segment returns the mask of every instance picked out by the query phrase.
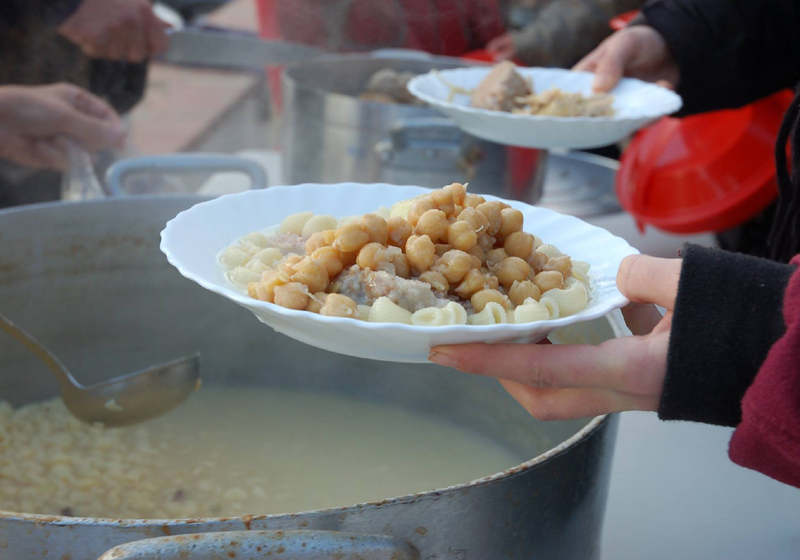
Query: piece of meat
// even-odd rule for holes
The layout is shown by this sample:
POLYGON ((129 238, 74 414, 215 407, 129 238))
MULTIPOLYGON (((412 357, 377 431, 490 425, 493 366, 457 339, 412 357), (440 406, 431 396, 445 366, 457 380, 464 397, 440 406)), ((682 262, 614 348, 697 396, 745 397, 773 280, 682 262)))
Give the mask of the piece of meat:
POLYGON ((497 111, 511 112, 517 105, 515 99, 531 95, 531 89, 527 81, 516 71, 516 67, 513 63, 506 61, 496 65, 477 87, 472 95, 471 104, 474 107, 497 111))
POLYGON ((361 305, 372 305, 379 297, 387 297, 402 308, 412 312, 429 307, 439 307, 445 305, 447 301, 437 298, 429 284, 413 279, 405 279, 384 271, 374 271, 367 269, 361 269, 356 265, 341 273, 332 286, 332 291, 349 297, 361 305))

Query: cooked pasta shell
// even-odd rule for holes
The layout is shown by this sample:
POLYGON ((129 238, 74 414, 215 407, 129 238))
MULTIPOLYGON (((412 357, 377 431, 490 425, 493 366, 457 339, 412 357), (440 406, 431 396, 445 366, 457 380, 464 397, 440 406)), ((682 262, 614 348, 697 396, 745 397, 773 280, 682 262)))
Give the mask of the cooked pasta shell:
POLYGON ((572 315, 586 308, 588 300, 588 295, 585 286, 581 283, 576 283, 565 289, 555 289, 547 291, 547 297, 551 299, 557 303, 559 310, 559 316, 563 317, 572 315))
POLYGON ((545 305, 530 298, 525 301, 523 305, 518 306, 514 311, 514 317, 515 323, 528 323, 537 321, 548 320, 551 316, 550 312, 546 305, 545 305))
POLYGON ((380 323, 396 323, 411 324, 412 313, 399 306, 386 297, 381 297, 374 302, 369 313, 369 321, 380 323))
POLYGON ((470 316, 468 319, 468 323, 475 325, 486 325, 506 323, 509 321, 504 307, 498 303, 494 302, 489 302, 481 312, 470 316))
POLYGON ((553 258, 557 257, 564 256, 563 252, 559 250, 556 246, 549 244, 543 244, 535 249, 537 251, 544 254, 549 258, 553 258))
POLYGON ((286 233, 298 235, 303 235, 304 225, 314 216, 313 212, 307 211, 293 214, 285 218, 282 222, 279 229, 280 233, 286 233))
POLYGON ((549 313, 551 319, 558 319, 560 315, 559 305, 556 301, 549 297, 549 295, 541 298, 539 303, 545 306, 549 313))
POLYGON ((337 229, 337 221, 333 216, 327 215, 313 215, 304 225, 302 231, 302 236, 308 238, 314 233, 328 230, 337 229))

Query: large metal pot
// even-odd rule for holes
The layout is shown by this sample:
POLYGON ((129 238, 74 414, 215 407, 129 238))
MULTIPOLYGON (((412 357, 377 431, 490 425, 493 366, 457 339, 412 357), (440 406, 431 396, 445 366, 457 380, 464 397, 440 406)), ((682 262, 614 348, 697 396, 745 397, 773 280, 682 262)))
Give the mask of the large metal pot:
MULTIPOLYGON (((430 412, 483 433, 533 459, 512 469, 454 487, 331 510, 265 516, 251 515, 226 519, 148 520, 83 519, 0 512, 0 560, 94 560, 116 545, 145 539, 170 538, 137 544, 138 551, 117 551, 112 558, 219 558, 212 550, 224 549, 224 558, 261 558, 265 551, 315 550, 291 558, 490 560, 506 558, 597 559, 617 418, 601 416, 590 421, 541 423, 532 419, 492 380, 460 374, 431 365, 411 366, 354 359, 310 348, 263 327, 249 312, 181 278, 158 250, 158 233, 169 218, 199 201, 197 197, 137 198, 32 206, 0 212, 0 310, 32 331, 87 382, 99 381, 113 372, 127 371, 201 349, 204 381, 344 394, 430 412), (249 531, 185 539, 175 535, 249 531)), ((0 336, 0 398, 18 406, 55 396, 59 389, 45 368, 11 339, 0 336)), ((598 341, 616 336, 612 323, 600 320, 564 334, 574 340, 598 341)))
POLYGON ((287 183, 381 182, 438 188, 454 182, 471 183, 471 191, 536 203, 541 194, 548 152, 505 146, 481 140, 462 132, 453 122, 431 108, 359 100, 358 95, 364 91, 371 75, 384 68, 417 73, 466 65, 457 59, 438 57, 419 59, 376 58, 364 55, 319 58, 287 67, 283 74, 284 178, 287 183))

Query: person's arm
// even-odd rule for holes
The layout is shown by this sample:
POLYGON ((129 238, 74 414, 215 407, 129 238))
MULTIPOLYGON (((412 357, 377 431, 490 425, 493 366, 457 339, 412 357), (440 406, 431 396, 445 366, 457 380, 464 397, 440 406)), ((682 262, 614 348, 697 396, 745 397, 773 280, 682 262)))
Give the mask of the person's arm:
POLYGON ((544 7, 533 22, 524 28, 507 34, 514 48, 509 58, 515 56, 521 63, 531 66, 546 66, 569 67, 587 54, 612 32, 608 21, 618 13, 639 8, 643 2, 639 0, 559 0, 544 7))
POLYGON ((75 0, 68 2, 70 10, 58 27, 59 33, 65 38, 79 47, 90 58, 139 63, 165 51, 169 44, 166 29, 170 26, 155 15, 150 0, 83 0, 76 4, 75 0))
POLYGON ((498 378, 511 395, 532 415, 541 420, 569 419, 630 410, 658 411, 661 418, 700 421, 726 425, 738 425, 729 451, 733 461, 800 488, 800 274, 796 267, 717 250, 687 247, 683 260, 635 256, 624 259, 617 280, 620 291, 632 302, 656 304, 668 310, 663 318, 654 307, 634 304, 622 311, 634 336, 613 339, 597 346, 563 345, 475 344, 432 348, 431 361, 466 372, 498 378))
POLYGON ((789 0, 657 0, 651 2, 643 8, 644 20, 664 38, 673 57, 680 69, 680 81, 678 91, 684 99, 684 114, 741 106, 785 88, 793 87, 800 78, 800 3, 789 0))
MULTIPOLYGON (((770 350, 766 360, 742 401, 742 421, 738 426, 732 438, 729 451, 731 459, 741 466, 759 471, 782 482, 800 487, 800 273, 795 273, 790 280, 784 299, 783 315, 787 328, 785 334, 770 350)), ((795 257, 793 263, 800 264, 800 258, 795 257)))
POLYGON ((685 248, 669 347, 666 375, 658 412, 662 420, 686 420, 734 427, 741 421, 741 401, 772 346, 786 331, 781 312, 786 286, 796 267, 724 251, 689 245, 685 248))

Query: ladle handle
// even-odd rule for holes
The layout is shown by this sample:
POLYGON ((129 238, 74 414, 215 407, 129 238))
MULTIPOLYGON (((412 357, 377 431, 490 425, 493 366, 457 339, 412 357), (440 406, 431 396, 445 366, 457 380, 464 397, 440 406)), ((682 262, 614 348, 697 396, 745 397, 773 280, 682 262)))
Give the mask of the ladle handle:
POLYGON ((101 556, 99 560, 211 560, 262 560, 266 557, 274 555, 295 560, 419 560, 419 553, 410 545, 404 541, 393 537, 328 531, 250 531, 195 534, 147 539, 121 545, 110 550, 101 556))
POLYGON ((77 382, 73 379, 62 363, 29 333, 14 323, 4 315, 0 314, 0 328, 26 347, 53 372, 62 388, 79 386, 77 382))

